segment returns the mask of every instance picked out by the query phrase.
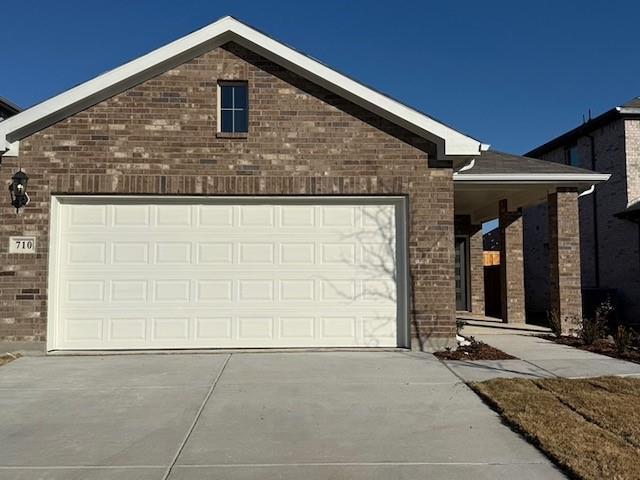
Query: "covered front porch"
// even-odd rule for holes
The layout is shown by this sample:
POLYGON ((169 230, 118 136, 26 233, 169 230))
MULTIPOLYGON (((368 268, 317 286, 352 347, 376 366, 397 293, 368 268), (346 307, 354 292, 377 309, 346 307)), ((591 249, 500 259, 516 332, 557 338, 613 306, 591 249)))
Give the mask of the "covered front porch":
POLYGON ((524 252, 523 241, 523 209, 545 203, 548 209, 549 297, 548 314, 560 322, 565 332, 582 317, 582 307, 578 197, 592 192, 596 185, 607 180, 609 175, 565 165, 488 150, 479 155, 459 159, 454 164, 456 283, 456 301, 459 318, 492 322, 491 318, 485 317, 485 290, 483 256, 483 223, 497 218, 498 223, 500 252, 499 276, 501 316, 497 321, 526 329, 524 252))

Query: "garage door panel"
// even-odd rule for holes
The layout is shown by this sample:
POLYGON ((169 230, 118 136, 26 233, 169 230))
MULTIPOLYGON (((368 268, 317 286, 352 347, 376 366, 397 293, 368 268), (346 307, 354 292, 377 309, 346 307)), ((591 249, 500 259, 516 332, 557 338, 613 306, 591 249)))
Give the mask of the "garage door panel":
POLYGON ((323 204, 321 199, 294 204, 282 201, 271 204, 171 203, 138 199, 104 199, 105 205, 95 201, 85 205, 74 202, 59 204, 57 244, 61 252, 59 263, 52 259, 58 286, 50 315, 55 323, 55 348, 70 349, 264 347, 397 346, 396 224, 395 204, 323 204))
POLYGON ((198 215, 198 227, 231 227, 234 223, 234 207, 230 205, 201 205, 197 207, 198 215))
POLYGON ((274 257, 275 245, 271 242, 238 242, 238 263, 247 265, 264 264, 274 264, 274 257))
POLYGON ((396 336, 396 321, 394 316, 390 315, 389 316, 363 317, 362 320, 363 335, 364 345, 372 347, 384 346, 396 336))
POLYGON ((315 317, 293 316, 283 316, 279 318, 280 337, 285 341, 288 339, 295 340, 313 340, 315 333, 315 317))
POLYGON ((106 262, 106 242, 78 241, 74 241, 67 244, 66 260, 67 264, 78 264, 83 265, 92 264, 90 265, 103 264, 106 262))
POLYGON ((113 242, 111 245, 111 260, 109 263, 116 265, 145 264, 149 262, 149 245, 145 242, 113 242))
POLYGON ((320 318, 322 337, 326 339, 334 338, 338 339, 347 340, 354 337, 356 332, 356 316, 325 316, 320 318))
POLYGON ((159 342, 167 344, 179 344, 182 342, 186 343, 189 338, 189 327, 190 321, 189 317, 168 316, 155 317, 151 319, 151 342, 159 342))
POLYGON ((314 301, 316 296, 315 293, 315 283, 313 280, 303 279, 284 279, 279 281, 278 285, 279 287, 279 299, 284 302, 301 301, 314 301))
POLYGON ((189 205, 164 205, 160 206, 156 206, 155 210, 156 216, 156 225, 159 227, 181 227, 190 226, 192 221, 192 212, 193 208, 189 205))
POLYGON ((280 261, 280 265, 292 265, 296 266, 305 265, 313 265, 316 261, 316 244, 312 242, 301 243, 303 242, 289 242, 285 241, 279 243, 280 261))
POLYGON ((196 263, 201 264, 232 264, 234 256, 234 244, 230 242, 200 242, 198 245, 198 255, 196 263))
POLYGON ((139 345, 139 344, 143 344, 147 336, 147 319, 144 317, 123 316, 109 319, 108 336, 110 342, 127 342, 139 345))
POLYGON ((314 206, 286 205, 280 206, 280 227, 293 228, 295 232, 301 228, 313 228, 316 224, 316 209, 314 206))
POLYGON ((246 205, 239 208, 239 218, 238 227, 262 227, 273 228, 275 225, 275 212, 276 206, 272 205, 246 205))
POLYGON ((180 242, 158 241, 155 244, 155 253, 154 260, 156 264, 191 264, 191 248, 192 246, 190 242, 180 242))
POLYGON ((328 227, 355 228, 356 224, 356 213, 359 208, 352 206, 328 206, 321 208, 321 227, 328 227))
POLYGON ((93 227, 96 226, 107 226, 107 206, 103 205, 77 205, 72 208, 69 211, 68 221, 70 226, 82 227, 87 226, 93 227))
POLYGON ((112 225, 118 227, 125 227, 133 229, 145 229, 150 226, 151 218, 151 206, 147 205, 115 205, 111 206, 112 211, 112 225))
POLYGON ((270 316, 238 316, 238 340, 254 340, 258 339, 263 340, 273 340, 274 318, 270 316))
POLYGON ((214 317, 200 317, 195 319, 195 332, 196 340, 201 342, 214 341, 214 342, 232 339, 232 334, 233 316, 216 316, 214 317))
POLYGON ((233 293, 234 287, 233 288, 234 283, 232 280, 224 279, 218 279, 216 280, 200 280, 196 282, 197 288, 196 299, 196 303, 210 302, 219 303, 229 303, 233 301, 234 297, 233 293))
POLYGON ((396 287, 395 282, 391 279, 369 279, 362 281, 362 300, 366 302, 385 303, 396 303, 396 287))
POLYGON ((100 344, 104 337, 104 331, 105 319, 91 314, 91 312, 87 312, 83 315, 82 313, 72 314, 68 316, 65 323, 65 338, 68 342, 100 344))
POLYGON ((189 303, 191 295, 191 282, 188 280, 155 280, 152 285, 152 297, 154 302, 170 302, 189 303))
POLYGON ((240 306, 244 303, 248 303, 251 306, 256 306, 256 301, 268 301, 270 302, 274 300, 274 282, 271 280, 256 280, 242 279, 237 282, 238 288, 238 302, 240 306))
POLYGON ((110 301, 114 303, 121 302, 134 302, 140 305, 146 305, 149 286, 149 282, 146 280, 110 280, 110 301))

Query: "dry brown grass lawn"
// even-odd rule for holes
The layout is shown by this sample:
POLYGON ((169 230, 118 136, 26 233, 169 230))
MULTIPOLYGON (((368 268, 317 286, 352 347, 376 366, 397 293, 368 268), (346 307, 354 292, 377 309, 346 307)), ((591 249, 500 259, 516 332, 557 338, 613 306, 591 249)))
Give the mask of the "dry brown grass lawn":
POLYGON ((589 379, 546 379, 538 380, 516 379, 496 379, 471 385, 475 391, 503 416, 505 420, 540 448, 560 466, 575 477, 592 480, 613 479, 640 479, 640 379, 612 377, 600 377, 589 379))
POLYGON ((22 355, 18 354, 0 354, 0 366, 4 365, 20 357, 22 355))

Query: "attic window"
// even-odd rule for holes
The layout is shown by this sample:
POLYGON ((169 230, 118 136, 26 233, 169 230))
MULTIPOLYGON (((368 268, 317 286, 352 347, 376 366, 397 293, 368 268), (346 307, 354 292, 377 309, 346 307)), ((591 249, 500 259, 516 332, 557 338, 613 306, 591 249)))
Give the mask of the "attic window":
POLYGON ((248 131, 248 87, 246 82, 219 82, 218 87, 218 132, 225 134, 246 134, 248 131))

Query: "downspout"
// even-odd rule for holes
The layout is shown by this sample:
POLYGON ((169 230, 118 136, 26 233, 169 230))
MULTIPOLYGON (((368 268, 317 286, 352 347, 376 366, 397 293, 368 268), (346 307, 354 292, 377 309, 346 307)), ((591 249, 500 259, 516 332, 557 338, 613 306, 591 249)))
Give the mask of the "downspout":
MULTIPOLYGON (((594 267, 595 287, 600 288, 600 261, 599 250, 598 219, 597 196, 597 190, 592 193, 593 226, 594 234, 594 267)), ((595 138, 590 134, 584 134, 590 141, 591 170, 596 171, 595 141, 595 138)))

